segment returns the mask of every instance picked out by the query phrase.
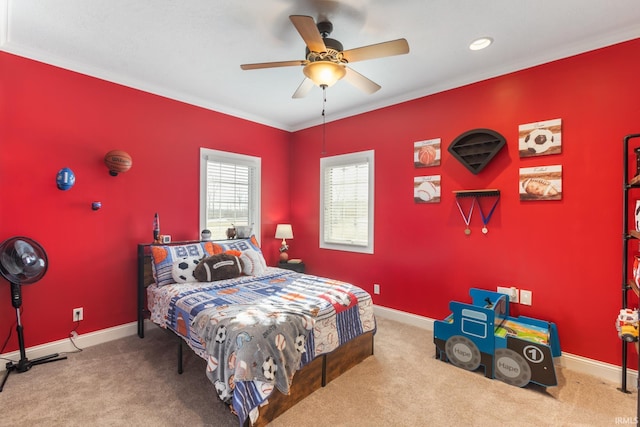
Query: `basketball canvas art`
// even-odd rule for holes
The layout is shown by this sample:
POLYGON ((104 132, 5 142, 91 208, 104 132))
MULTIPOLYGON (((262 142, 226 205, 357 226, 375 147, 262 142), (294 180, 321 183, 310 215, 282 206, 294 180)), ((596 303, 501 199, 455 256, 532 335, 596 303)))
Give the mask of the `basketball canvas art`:
POLYGON ((426 167, 439 166, 441 157, 441 142, 440 138, 414 142, 414 166, 418 168, 426 167))

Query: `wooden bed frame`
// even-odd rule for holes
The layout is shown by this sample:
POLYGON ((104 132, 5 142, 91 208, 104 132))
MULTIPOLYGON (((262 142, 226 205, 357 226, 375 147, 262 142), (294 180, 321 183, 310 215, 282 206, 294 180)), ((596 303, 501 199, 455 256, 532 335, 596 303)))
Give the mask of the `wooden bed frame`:
MULTIPOLYGON (((311 362, 295 373, 289 395, 285 395, 276 390, 268 399, 269 404, 260 408, 258 420, 252 426, 264 426, 316 390, 322 387, 368 357, 374 354, 374 332, 368 332, 342 345, 332 352, 317 357, 311 362)), ((151 267, 151 248, 154 244, 138 244, 138 284, 137 289, 138 307, 138 336, 144 339, 144 321, 150 314, 146 302, 146 287, 154 282, 151 267)), ((182 347, 183 339, 178 336, 178 372, 182 374, 182 347)), ((197 241, 185 241, 183 242, 173 242, 168 245, 176 245, 192 243, 197 243, 197 241)), ((248 427, 251 423, 247 420, 244 425, 248 427)))

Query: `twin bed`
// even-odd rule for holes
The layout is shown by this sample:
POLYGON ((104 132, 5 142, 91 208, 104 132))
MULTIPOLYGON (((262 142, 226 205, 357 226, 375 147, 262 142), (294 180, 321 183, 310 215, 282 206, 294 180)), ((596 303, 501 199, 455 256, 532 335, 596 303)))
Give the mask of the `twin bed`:
POLYGON ((254 236, 246 239, 206 242, 179 242, 171 244, 138 244, 138 336, 144 338, 144 319, 148 318, 160 327, 171 331, 179 337, 179 373, 181 368, 182 342, 186 343, 197 355, 207 361, 206 374, 214 385, 218 396, 237 414, 240 425, 265 425, 299 401, 373 354, 373 337, 376 327, 371 296, 362 289, 347 283, 267 266, 254 236), (196 281, 193 272, 204 259, 217 261, 216 267, 229 258, 228 253, 241 266, 242 276, 203 282, 196 281))

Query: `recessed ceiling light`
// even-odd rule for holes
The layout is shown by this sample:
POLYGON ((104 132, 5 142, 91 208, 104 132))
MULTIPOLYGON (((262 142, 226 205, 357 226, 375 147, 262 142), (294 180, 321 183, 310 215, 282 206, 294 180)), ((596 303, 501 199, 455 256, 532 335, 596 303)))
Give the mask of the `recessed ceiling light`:
POLYGON ((493 43, 493 39, 489 37, 482 37, 473 41, 468 47, 472 50, 479 50, 483 49, 487 47, 493 43))

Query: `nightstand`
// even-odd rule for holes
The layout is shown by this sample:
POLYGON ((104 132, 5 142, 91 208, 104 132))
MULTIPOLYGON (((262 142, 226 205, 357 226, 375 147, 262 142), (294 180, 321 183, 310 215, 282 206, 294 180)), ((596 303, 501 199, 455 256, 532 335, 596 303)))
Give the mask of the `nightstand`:
POLYGON ((278 265, 279 268, 291 270, 300 273, 304 273, 305 271, 305 264, 302 262, 297 263, 285 262, 279 262, 278 265))

